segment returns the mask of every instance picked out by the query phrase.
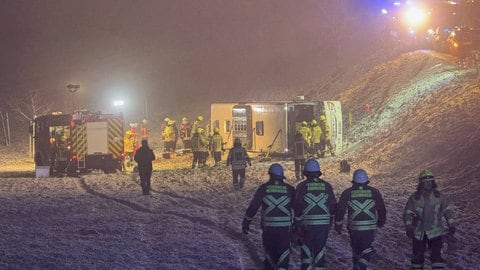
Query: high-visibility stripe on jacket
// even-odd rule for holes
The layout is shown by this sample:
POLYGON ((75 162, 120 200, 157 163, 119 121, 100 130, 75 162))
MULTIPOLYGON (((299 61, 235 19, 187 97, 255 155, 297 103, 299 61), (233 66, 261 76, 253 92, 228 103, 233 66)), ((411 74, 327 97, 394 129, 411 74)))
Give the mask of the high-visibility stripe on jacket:
POLYGON ((302 137, 301 139, 295 140, 293 144, 293 150, 294 158, 297 159, 306 159, 308 155, 308 146, 304 139, 302 137))
POLYGON ((322 130, 320 126, 317 125, 312 127, 312 133, 311 142, 315 144, 319 144, 321 139, 322 134, 322 130))
POLYGON ((261 205, 261 224, 263 230, 267 229, 278 228, 290 229, 293 218, 292 203, 294 199, 295 192, 293 187, 282 180, 269 180, 268 182, 261 185, 257 190, 246 211, 245 218, 248 220, 252 220, 261 205))
POLYGON ((295 213, 295 219, 302 222, 303 225, 311 226, 320 225, 330 225, 331 219, 335 213, 336 201, 334 193, 331 185, 323 180, 318 178, 310 178, 298 184, 296 191, 295 200, 293 206, 295 213))
POLYGON ((230 149, 229 154, 227 158, 227 165, 231 165, 233 170, 238 170, 247 168, 246 167, 247 163, 250 163, 250 159, 245 148, 241 147, 242 146, 238 146, 230 149))
POLYGON ((335 218, 336 225, 343 225, 343 218, 348 207, 347 224, 348 229, 356 231, 372 230, 376 229, 377 224, 384 224, 386 217, 386 208, 382 197, 378 189, 371 187, 366 184, 355 184, 343 192, 338 203, 335 218))
POLYGON ((424 235, 427 235, 428 239, 432 239, 443 234, 442 218, 445 218, 448 226, 454 226, 455 224, 454 214, 452 209, 452 205, 449 205, 443 194, 436 190, 427 194, 423 194, 416 199, 415 192, 410 196, 404 210, 404 222, 407 227, 414 227, 414 237, 419 240, 423 239, 424 235), (414 224, 414 220, 417 220, 416 224, 414 224))
POLYGON ((215 152, 219 152, 223 150, 223 139, 221 135, 217 133, 214 133, 210 139, 210 144, 211 150, 215 152))

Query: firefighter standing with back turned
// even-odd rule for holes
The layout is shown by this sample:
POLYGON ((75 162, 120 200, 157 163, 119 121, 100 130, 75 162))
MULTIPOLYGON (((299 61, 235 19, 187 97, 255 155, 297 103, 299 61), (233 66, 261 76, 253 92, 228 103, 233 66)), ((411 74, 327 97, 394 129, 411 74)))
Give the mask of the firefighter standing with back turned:
POLYGON ((249 229, 249 225, 261 205, 261 216, 262 238, 263 247, 265 252, 264 269, 268 270, 272 269, 288 269, 289 265, 290 247, 290 231, 293 217, 292 204, 295 194, 294 188, 290 185, 284 182, 284 174, 283 167, 277 163, 270 165, 269 172, 270 179, 259 187, 253 197, 246 211, 242 224, 242 232, 248 235, 249 229))
POLYGON ((320 150, 320 156, 321 158, 325 157, 326 147, 327 147, 331 155, 331 156, 335 156, 335 150, 331 143, 331 134, 330 127, 328 123, 325 115, 320 115, 319 119, 320 119, 319 127, 320 126, 322 131, 321 135, 320 150))
POLYGON ((335 229, 340 235, 343 223, 343 218, 348 207, 347 222, 347 226, 350 237, 350 243, 352 251, 353 270, 366 270, 369 262, 369 260, 376 254, 372 246, 375 236, 377 227, 383 227, 386 220, 386 210, 384 201, 378 189, 368 186, 369 180, 368 176, 365 170, 361 169, 356 169, 353 174, 353 186, 342 192, 337 208, 335 218, 335 229))
POLYGON ((210 150, 211 152, 215 162, 214 166, 219 166, 221 161, 222 154, 224 150, 223 146, 224 148, 223 138, 219 133, 219 128, 217 127, 215 128, 214 129, 214 133, 210 138, 210 144, 209 142, 210 150))
POLYGON ((227 158, 227 166, 231 165, 232 169, 233 185, 235 190, 243 188, 245 180, 246 174, 245 169, 247 165, 251 166, 251 161, 246 150, 242 145, 240 138, 236 137, 234 140, 233 148, 230 149, 229 154, 227 158))
POLYGON ((314 159, 310 159, 306 161, 303 173, 307 179, 297 185, 293 208, 295 213, 294 232, 301 241, 301 270, 312 269, 326 269, 325 264, 326 244, 329 231, 332 224, 336 206, 336 199, 331 185, 327 182, 320 178, 322 174, 319 163, 314 159))
POLYGON ((295 139, 291 148, 294 156, 295 174, 297 180, 303 179, 304 178, 301 174, 304 168, 306 157, 307 159, 308 153, 308 145, 300 131, 297 131, 295 135, 295 139))
POLYGON ((446 269, 446 265, 441 255, 441 251, 443 243, 443 233, 442 218, 445 218, 449 229, 448 233, 452 236, 455 232, 455 226, 454 213, 443 194, 436 189, 437 187, 433 174, 430 171, 426 170, 420 173, 417 189, 409 198, 404 210, 404 221, 406 228, 407 237, 412 238, 413 254, 411 262, 411 269, 424 269, 425 252, 428 246, 431 252, 430 259, 432 269, 446 269))

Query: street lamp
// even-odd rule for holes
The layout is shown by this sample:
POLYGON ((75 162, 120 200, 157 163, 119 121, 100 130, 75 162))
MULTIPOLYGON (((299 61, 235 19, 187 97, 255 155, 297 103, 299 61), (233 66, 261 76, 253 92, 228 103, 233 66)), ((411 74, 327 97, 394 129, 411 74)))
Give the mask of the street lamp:
POLYGON ((72 98, 72 108, 73 108, 72 112, 75 112, 75 100, 74 96, 76 92, 77 92, 80 87, 80 85, 76 85, 70 84, 66 86, 69 93, 70 91, 72 98))

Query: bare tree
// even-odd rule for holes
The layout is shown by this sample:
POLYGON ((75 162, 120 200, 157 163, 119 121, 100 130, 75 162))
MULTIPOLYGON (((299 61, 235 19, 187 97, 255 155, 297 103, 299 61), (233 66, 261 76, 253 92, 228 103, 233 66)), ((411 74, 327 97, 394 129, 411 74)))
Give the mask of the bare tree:
POLYGON ((22 95, 18 95, 11 96, 9 104, 10 109, 15 112, 22 116, 25 120, 32 121, 38 115, 46 114, 51 112, 53 106, 52 102, 48 101, 36 91, 32 90, 27 92, 22 95))

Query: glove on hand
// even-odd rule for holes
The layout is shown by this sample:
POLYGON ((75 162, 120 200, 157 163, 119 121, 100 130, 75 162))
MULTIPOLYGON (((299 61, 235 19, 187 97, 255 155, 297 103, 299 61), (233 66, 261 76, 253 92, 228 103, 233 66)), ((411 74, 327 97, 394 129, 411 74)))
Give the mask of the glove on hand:
POLYGON ((451 237, 452 236, 455 234, 456 230, 457 229, 453 226, 450 226, 449 229, 448 233, 451 237))
POLYGON ((406 236, 411 239, 415 238, 414 237, 414 228, 410 227, 409 226, 406 230, 406 236))
POLYGON ((304 232, 305 233, 303 225, 299 223, 295 223, 297 224, 294 224, 291 233, 291 241, 294 246, 301 246, 302 244, 302 240, 304 236, 304 232))
POLYGON ((247 234, 248 234, 249 230, 250 221, 245 218, 244 218, 242 222, 242 233, 247 234))
POLYGON ((339 225, 335 224, 334 228, 335 230, 338 234, 342 234, 342 225, 339 225))

